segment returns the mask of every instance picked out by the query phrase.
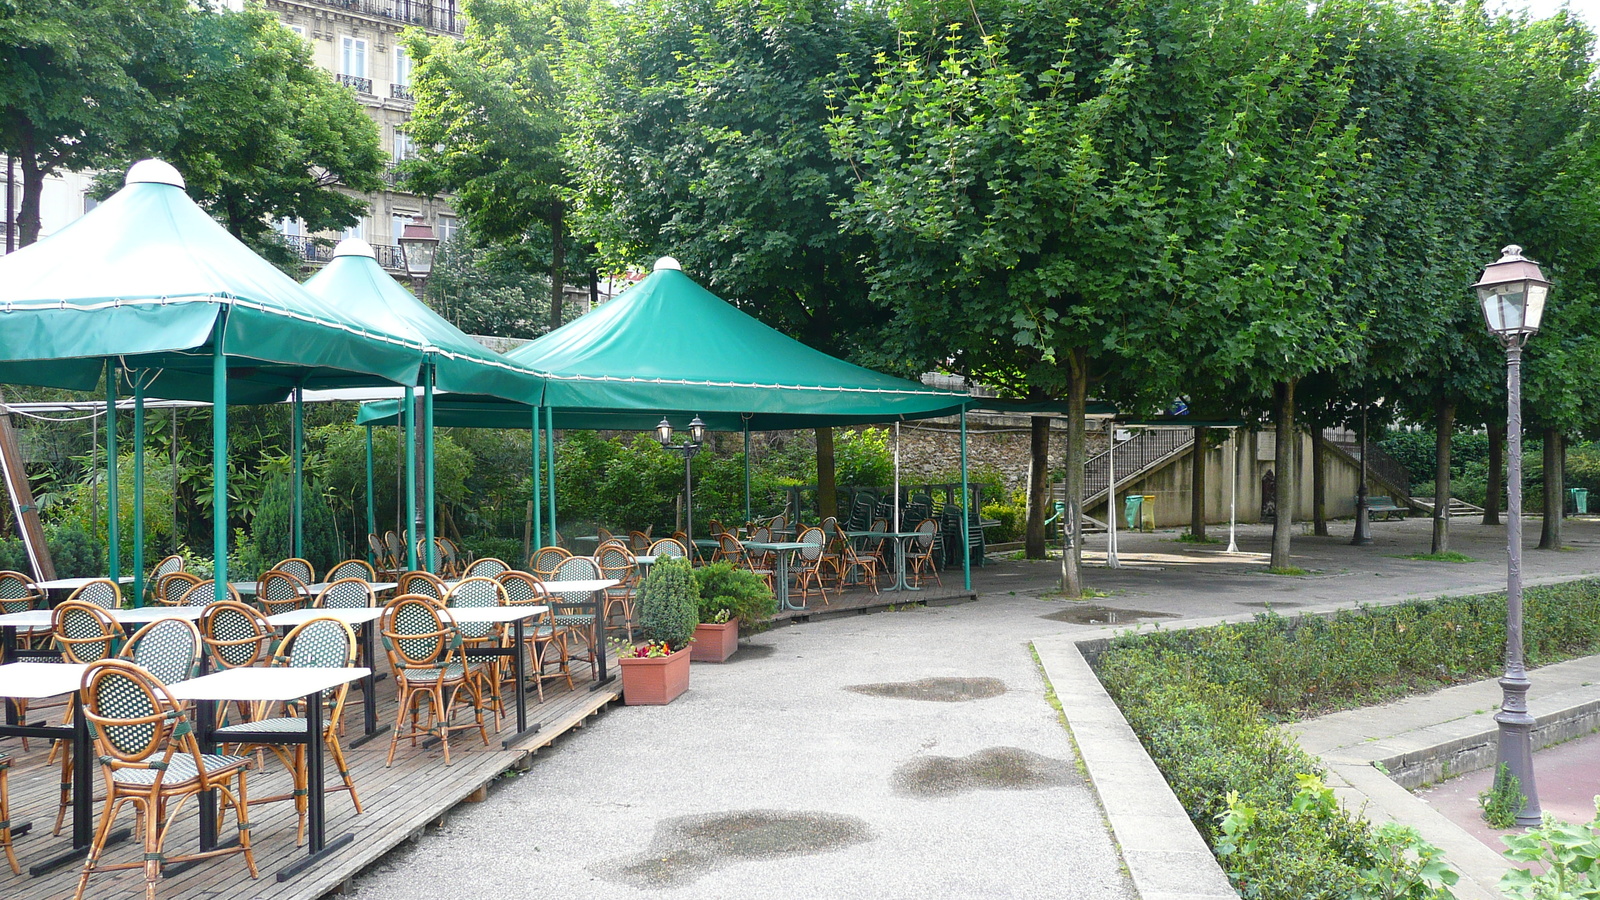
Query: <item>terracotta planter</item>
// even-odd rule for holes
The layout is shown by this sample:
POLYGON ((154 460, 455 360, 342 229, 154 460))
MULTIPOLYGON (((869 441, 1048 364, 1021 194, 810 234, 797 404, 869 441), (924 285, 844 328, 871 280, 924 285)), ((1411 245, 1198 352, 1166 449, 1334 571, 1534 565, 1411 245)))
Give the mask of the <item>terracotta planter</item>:
POLYGON ((692 649, 692 661, 719 663, 724 662, 736 652, 738 645, 738 622, 736 619, 722 624, 701 624, 696 627, 692 649))
POLYGON ((625 705, 665 705, 686 691, 689 683, 690 651, 686 648, 664 657, 650 658, 622 658, 617 661, 621 672, 625 705))

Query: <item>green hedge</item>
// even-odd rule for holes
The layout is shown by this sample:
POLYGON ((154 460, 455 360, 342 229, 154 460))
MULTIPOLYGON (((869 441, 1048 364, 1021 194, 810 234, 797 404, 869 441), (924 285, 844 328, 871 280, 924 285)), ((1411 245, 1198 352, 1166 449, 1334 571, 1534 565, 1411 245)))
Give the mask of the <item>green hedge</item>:
MULTIPOLYGON (((1401 878, 1382 861, 1387 857, 1364 821, 1341 810, 1308 801, 1304 777, 1321 775, 1321 765, 1281 733, 1275 724, 1336 709, 1359 706, 1499 674, 1503 664, 1505 596, 1484 595, 1342 611, 1331 616, 1287 619, 1269 614, 1241 624, 1120 636, 1096 662, 1099 676, 1199 829, 1222 859, 1243 896, 1288 900, 1364 896, 1357 887, 1368 877, 1401 878), (1248 842, 1224 832, 1222 821, 1250 821, 1248 842)), ((1527 590, 1525 608, 1525 645, 1530 666, 1600 651, 1600 581, 1588 580, 1527 590)))

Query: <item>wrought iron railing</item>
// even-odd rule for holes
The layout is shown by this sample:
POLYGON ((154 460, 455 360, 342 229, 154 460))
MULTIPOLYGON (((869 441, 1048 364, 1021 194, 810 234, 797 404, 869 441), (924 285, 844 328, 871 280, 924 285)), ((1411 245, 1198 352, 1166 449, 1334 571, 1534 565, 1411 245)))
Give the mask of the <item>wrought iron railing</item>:
MULTIPOLYGON (((333 258, 334 243, 325 239, 302 235, 281 235, 281 240, 304 260, 314 263, 327 263, 333 258)), ((380 266, 388 270, 404 272, 405 268, 403 252, 399 245, 373 245, 374 254, 380 266)))
MULTIPOLYGON (((1193 443, 1192 429, 1156 429, 1137 432, 1131 439, 1115 447, 1115 470, 1119 484, 1160 462, 1184 451, 1193 443)), ((1089 458, 1085 463, 1084 500, 1086 504, 1094 501, 1107 491, 1111 473, 1111 457, 1106 451, 1089 458)))
MULTIPOLYGON (((1386 452, 1374 441, 1369 441, 1366 450, 1366 462, 1368 470, 1376 477, 1386 482, 1404 498, 1410 495, 1411 476, 1407 467, 1397 459, 1386 452)), ((1352 435, 1349 439, 1329 440, 1351 457, 1359 461, 1361 457, 1361 445, 1358 437, 1352 435)))
POLYGON ((410 102, 415 100, 409 88, 409 85, 391 84, 390 95, 391 98, 410 102))
POLYGON ((464 20, 460 14, 458 3, 447 0, 440 2, 428 2, 424 0, 301 0, 320 6, 355 12, 379 18, 392 19, 402 23, 459 35, 464 29, 464 20))
POLYGON ((335 76, 338 82, 354 89, 359 93, 368 95, 372 95, 372 79, 364 77, 343 74, 339 74, 335 76))

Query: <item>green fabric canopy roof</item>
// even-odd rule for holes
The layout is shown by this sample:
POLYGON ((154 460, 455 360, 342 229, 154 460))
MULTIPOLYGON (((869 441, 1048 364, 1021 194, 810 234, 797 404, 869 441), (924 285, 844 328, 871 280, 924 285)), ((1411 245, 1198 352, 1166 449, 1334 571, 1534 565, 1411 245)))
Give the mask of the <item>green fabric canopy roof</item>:
POLYGON ((0 258, 0 382, 92 390, 108 357, 119 357, 122 368, 161 370, 145 390, 150 397, 210 400, 213 342, 220 339, 229 363, 229 402, 237 403, 281 401, 296 384, 309 388, 416 383, 424 355, 423 342, 374 330, 333 303, 315 297, 233 237, 188 197, 177 172, 163 162, 147 160, 131 168, 125 188, 50 238, 0 258))
MULTIPOLYGON (((697 414, 714 430, 778 430, 926 418, 957 413, 968 404, 968 395, 934 389, 842 361, 781 334, 704 289, 681 271, 674 260, 663 259, 652 274, 614 300, 539 339, 507 354, 507 358, 543 374, 547 381, 539 404, 555 409, 556 428, 647 430, 664 416, 679 428, 697 414)), ((435 406, 435 424, 475 427, 530 427, 528 404, 510 407, 465 397, 440 399, 435 406)), ((397 403, 389 401, 365 405, 359 420, 362 424, 393 423, 397 403)))
POLYGON ((424 348, 434 367, 436 388, 445 391, 484 395, 519 401, 538 395, 544 379, 484 347, 435 312, 398 283, 378 263, 368 242, 354 238, 339 244, 330 263, 303 284, 306 291, 379 332, 399 336, 424 348))

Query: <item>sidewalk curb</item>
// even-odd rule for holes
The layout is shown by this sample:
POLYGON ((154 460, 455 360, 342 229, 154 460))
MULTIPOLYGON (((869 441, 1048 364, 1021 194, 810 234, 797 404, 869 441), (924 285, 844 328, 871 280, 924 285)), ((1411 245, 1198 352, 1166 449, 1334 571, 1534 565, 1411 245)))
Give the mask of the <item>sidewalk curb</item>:
POLYGON ((1057 694, 1071 733, 1139 897, 1143 900, 1236 900, 1239 896, 1167 783, 1087 663, 1077 642, 1067 637, 1034 640, 1033 644, 1047 679, 1057 694))

